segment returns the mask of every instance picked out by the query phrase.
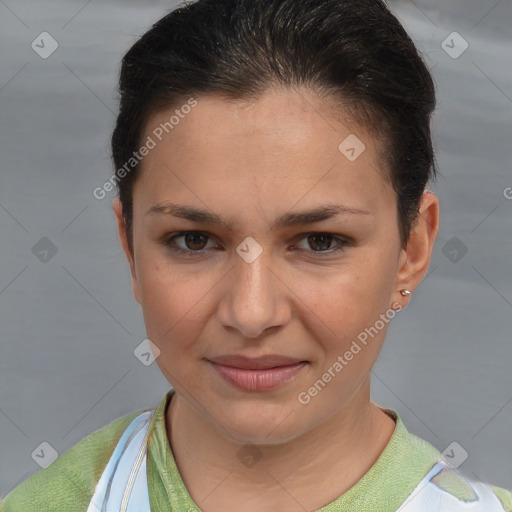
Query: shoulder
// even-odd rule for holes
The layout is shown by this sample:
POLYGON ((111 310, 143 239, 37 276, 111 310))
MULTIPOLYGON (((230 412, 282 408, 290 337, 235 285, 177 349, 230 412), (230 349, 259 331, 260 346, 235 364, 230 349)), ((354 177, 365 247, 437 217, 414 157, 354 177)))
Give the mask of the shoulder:
MULTIPOLYGON (((409 432, 396 412, 388 409, 391 414, 396 418, 397 426, 395 433, 395 447, 400 455, 398 459, 398 466, 409 475, 417 469, 424 473, 420 479, 416 480, 415 487, 399 510, 401 512, 418 512, 438 510, 486 512, 512 512, 512 491, 486 483, 475 480, 462 470, 454 468, 438 449, 423 439, 409 432)), ((402 473, 401 477, 406 478, 402 473)))
POLYGON ((507 490, 500 487, 495 486, 491 485, 491 487, 494 492, 500 500, 504 508, 505 512, 512 512, 512 490, 507 490))
POLYGON ((97 483, 116 445, 127 426, 143 411, 138 411, 117 419, 108 425, 92 433, 57 458, 49 467, 34 474, 13 490, 0 503, 0 512, 42 512, 58 510, 83 512, 87 509, 97 483))
POLYGON ((465 473, 450 466, 444 459, 439 465, 442 467, 441 471, 433 473, 430 480, 422 491, 427 501, 441 504, 440 510, 467 511, 472 510, 476 512, 512 512, 511 503, 512 494, 506 490, 474 479, 465 473))

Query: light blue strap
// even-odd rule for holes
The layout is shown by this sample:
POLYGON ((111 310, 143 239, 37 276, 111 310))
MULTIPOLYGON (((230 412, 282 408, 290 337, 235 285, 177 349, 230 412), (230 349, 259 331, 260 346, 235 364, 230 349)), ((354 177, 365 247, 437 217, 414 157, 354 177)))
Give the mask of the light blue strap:
POLYGON ((443 460, 436 463, 425 476, 397 512, 505 512, 501 502, 492 490, 484 483, 472 481, 458 472, 443 460), (454 494, 436 484, 434 477, 445 476, 455 477, 455 481, 459 480, 468 489, 472 496, 465 501, 460 499, 454 494))
POLYGON ((146 469, 146 449, 149 427, 154 411, 147 411, 136 417, 130 424, 123 433, 112 454, 96 487, 95 492, 88 507, 87 512, 150 512, 150 508, 146 469))

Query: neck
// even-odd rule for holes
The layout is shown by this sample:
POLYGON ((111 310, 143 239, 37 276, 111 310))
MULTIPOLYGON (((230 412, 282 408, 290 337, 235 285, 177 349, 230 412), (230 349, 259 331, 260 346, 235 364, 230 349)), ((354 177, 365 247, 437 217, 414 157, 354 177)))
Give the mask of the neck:
POLYGON ((277 507, 281 510, 315 510, 335 499, 357 483, 376 461, 390 440, 395 427, 394 420, 369 400, 369 379, 350 402, 340 409, 324 423, 312 430, 283 444, 244 446, 224 436, 179 395, 174 395, 168 408, 166 418, 167 434, 177 466, 191 497, 205 512, 219 510, 235 509, 239 504, 244 511, 251 512, 250 500, 254 500, 254 510, 271 510, 277 507))

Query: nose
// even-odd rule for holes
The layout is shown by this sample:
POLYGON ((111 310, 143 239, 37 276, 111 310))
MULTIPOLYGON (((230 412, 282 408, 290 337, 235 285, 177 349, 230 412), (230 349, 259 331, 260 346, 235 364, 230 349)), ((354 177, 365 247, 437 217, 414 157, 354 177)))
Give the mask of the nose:
POLYGON ((219 304, 218 313, 219 319, 224 327, 231 330, 235 329, 246 338, 254 339, 284 327, 290 320, 291 314, 286 285, 277 273, 271 259, 271 251, 266 249, 251 263, 236 253, 234 267, 225 280, 221 303, 219 304))

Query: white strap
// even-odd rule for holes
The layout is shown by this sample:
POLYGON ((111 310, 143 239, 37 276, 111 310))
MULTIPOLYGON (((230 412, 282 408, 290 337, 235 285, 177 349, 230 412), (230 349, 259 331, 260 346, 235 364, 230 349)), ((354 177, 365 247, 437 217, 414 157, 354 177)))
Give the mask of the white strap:
POLYGON ((146 449, 150 423, 155 410, 142 413, 133 420, 122 435, 96 486, 95 492, 88 507, 87 512, 150 512, 150 508, 146 468, 146 449))
POLYGON ((432 467, 397 512, 505 512, 500 501, 492 490, 483 483, 470 480, 458 472, 442 459, 432 467), (459 482, 468 492, 468 501, 463 501, 449 491, 438 486, 433 478, 437 476, 444 477, 449 476, 442 472, 448 472, 452 481, 459 482))

